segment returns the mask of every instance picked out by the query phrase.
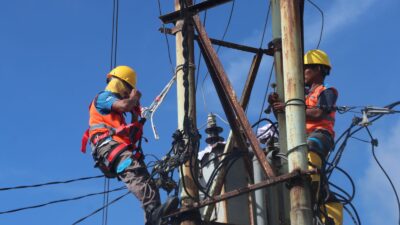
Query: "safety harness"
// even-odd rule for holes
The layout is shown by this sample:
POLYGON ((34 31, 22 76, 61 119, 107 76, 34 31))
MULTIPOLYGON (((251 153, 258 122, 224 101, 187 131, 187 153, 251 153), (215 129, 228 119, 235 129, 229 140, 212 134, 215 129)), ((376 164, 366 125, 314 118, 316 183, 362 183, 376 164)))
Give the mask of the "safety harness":
MULTIPOLYGON (((105 158, 101 157, 98 157, 95 152, 95 150, 93 156, 95 160, 95 167, 99 167, 100 170, 104 173, 106 177, 112 178, 116 177, 116 173, 114 170, 114 165, 116 160, 122 153, 126 151, 130 151, 133 153, 133 157, 137 160, 142 160, 144 157, 141 145, 142 138, 143 132, 143 126, 146 121, 146 118, 141 118, 138 121, 115 128, 102 123, 91 125, 84 133, 82 139, 81 152, 86 154, 86 147, 90 139, 91 144, 93 149, 102 146, 107 140, 111 140, 113 135, 125 134, 129 135, 130 143, 118 142, 118 145, 111 150, 105 158), (108 129, 104 132, 95 133, 91 138, 89 134, 93 129, 105 128, 108 129)), ((140 107, 135 107, 134 111, 137 115, 141 115, 140 107)))

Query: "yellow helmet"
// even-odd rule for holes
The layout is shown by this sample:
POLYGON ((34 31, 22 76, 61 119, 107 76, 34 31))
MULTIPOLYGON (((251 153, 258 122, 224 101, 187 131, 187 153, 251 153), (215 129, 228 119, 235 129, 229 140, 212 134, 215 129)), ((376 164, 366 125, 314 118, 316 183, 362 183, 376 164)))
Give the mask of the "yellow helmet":
POLYGON ((307 52, 304 56, 304 65, 313 64, 325 65, 331 69, 331 66, 330 61, 328 56, 325 52, 321 50, 315 49, 316 50, 311 50, 307 52))
POLYGON ((136 73, 131 67, 127 66, 118 66, 111 70, 110 72, 107 76, 107 78, 111 78, 112 76, 117 77, 126 82, 133 88, 136 88, 136 73))

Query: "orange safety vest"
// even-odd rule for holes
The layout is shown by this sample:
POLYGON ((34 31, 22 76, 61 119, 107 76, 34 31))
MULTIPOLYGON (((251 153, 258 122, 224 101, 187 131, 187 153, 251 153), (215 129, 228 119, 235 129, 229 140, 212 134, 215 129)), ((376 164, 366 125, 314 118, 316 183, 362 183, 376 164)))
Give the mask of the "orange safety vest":
MULTIPOLYGON (((306 118, 306 130, 307 134, 309 134, 318 129, 327 131, 334 137, 335 134, 334 129, 335 117, 336 111, 334 110, 328 114, 324 114, 323 118, 320 120, 311 120, 306 118)), ((327 89, 328 89, 327 87, 323 85, 319 85, 307 95, 305 101, 307 108, 313 108, 318 107, 318 98, 323 91, 327 89)), ((337 94, 338 94, 337 90, 335 88, 329 87, 332 90, 337 94)))
MULTIPOLYGON (((100 141, 106 138, 111 137, 115 141, 121 144, 121 148, 129 146, 134 149, 137 147, 141 148, 141 146, 136 146, 135 145, 138 140, 140 145, 143 131, 143 125, 147 119, 142 118, 138 121, 134 122, 130 124, 126 124, 125 119, 123 113, 115 112, 113 111, 107 115, 103 115, 98 112, 95 106, 95 103, 97 99, 97 95, 96 97, 92 102, 89 107, 89 112, 90 116, 89 123, 89 129, 86 130, 82 138, 81 152, 86 153, 86 146, 89 140, 91 140, 93 144, 97 144, 100 141), (97 134, 101 134, 94 138, 93 140, 93 136, 97 134)), ((139 105, 133 109, 137 115, 141 115, 141 109, 139 105)))
MULTIPOLYGON (((116 129, 122 126, 126 126, 127 125, 123 114, 113 111, 107 115, 103 115, 98 112, 95 106, 96 97, 94 101, 91 104, 89 110, 90 117, 89 122, 89 139, 92 139, 93 135, 106 132, 111 128, 116 129)), ((130 143, 129 134, 114 134, 116 135, 112 135, 112 139, 119 143, 131 144, 130 143)))

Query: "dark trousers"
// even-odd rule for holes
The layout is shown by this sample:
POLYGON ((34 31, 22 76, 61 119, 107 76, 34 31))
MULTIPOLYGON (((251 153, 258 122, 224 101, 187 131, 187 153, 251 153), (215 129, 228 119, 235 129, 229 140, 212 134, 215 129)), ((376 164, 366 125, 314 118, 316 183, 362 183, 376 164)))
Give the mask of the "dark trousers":
MULTIPOLYGON (((134 194, 138 200, 140 200, 144 209, 146 213, 145 217, 146 221, 149 218, 151 211, 155 208, 160 205, 160 197, 158 189, 155 186, 150 180, 150 175, 145 164, 143 160, 136 160, 133 156, 131 151, 124 151, 116 160, 113 166, 113 170, 115 171, 119 164, 128 158, 133 158, 132 163, 122 172, 117 175, 120 180, 124 182, 130 192, 134 194)), ((98 145, 100 146, 91 149, 94 149, 93 154, 97 160, 105 159, 108 155, 112 149, 113 149, 120 144, 112 140, 107 143, 98 145)))

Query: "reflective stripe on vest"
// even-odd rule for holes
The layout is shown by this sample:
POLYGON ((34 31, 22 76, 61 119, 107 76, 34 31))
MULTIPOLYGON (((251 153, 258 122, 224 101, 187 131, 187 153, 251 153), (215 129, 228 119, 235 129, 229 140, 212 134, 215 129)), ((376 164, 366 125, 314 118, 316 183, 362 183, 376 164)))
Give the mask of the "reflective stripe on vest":
POLYGON ((109 130, 115 130, 113 127, 109 126, 105 125, 107 124, 100 123, 102 124, 97 124, 91 125, 89 129, 90 131, 100 128, 107 128, 109 130))
MULTIPOLYGON (((333 138, 335 134, 334 131, 335 114, 337 113, 334 111, 332 111, 328 114, 324 114, 320 120, 312 120, 306 119, 306 130, 308 134, 316 130, 320 129, 328 131, 332 136, 333 138)), ((308 108, 314 108, 319 107, 318 102, 318 98, 323 91, 327 89, 327 87, 323 85, 319 85, 310 92, 306 97, 306 101, 305 101, 308 108)), ((337 90, 334 88, 328 88, 332 90, 336 93, 337 95, 337 90)))

